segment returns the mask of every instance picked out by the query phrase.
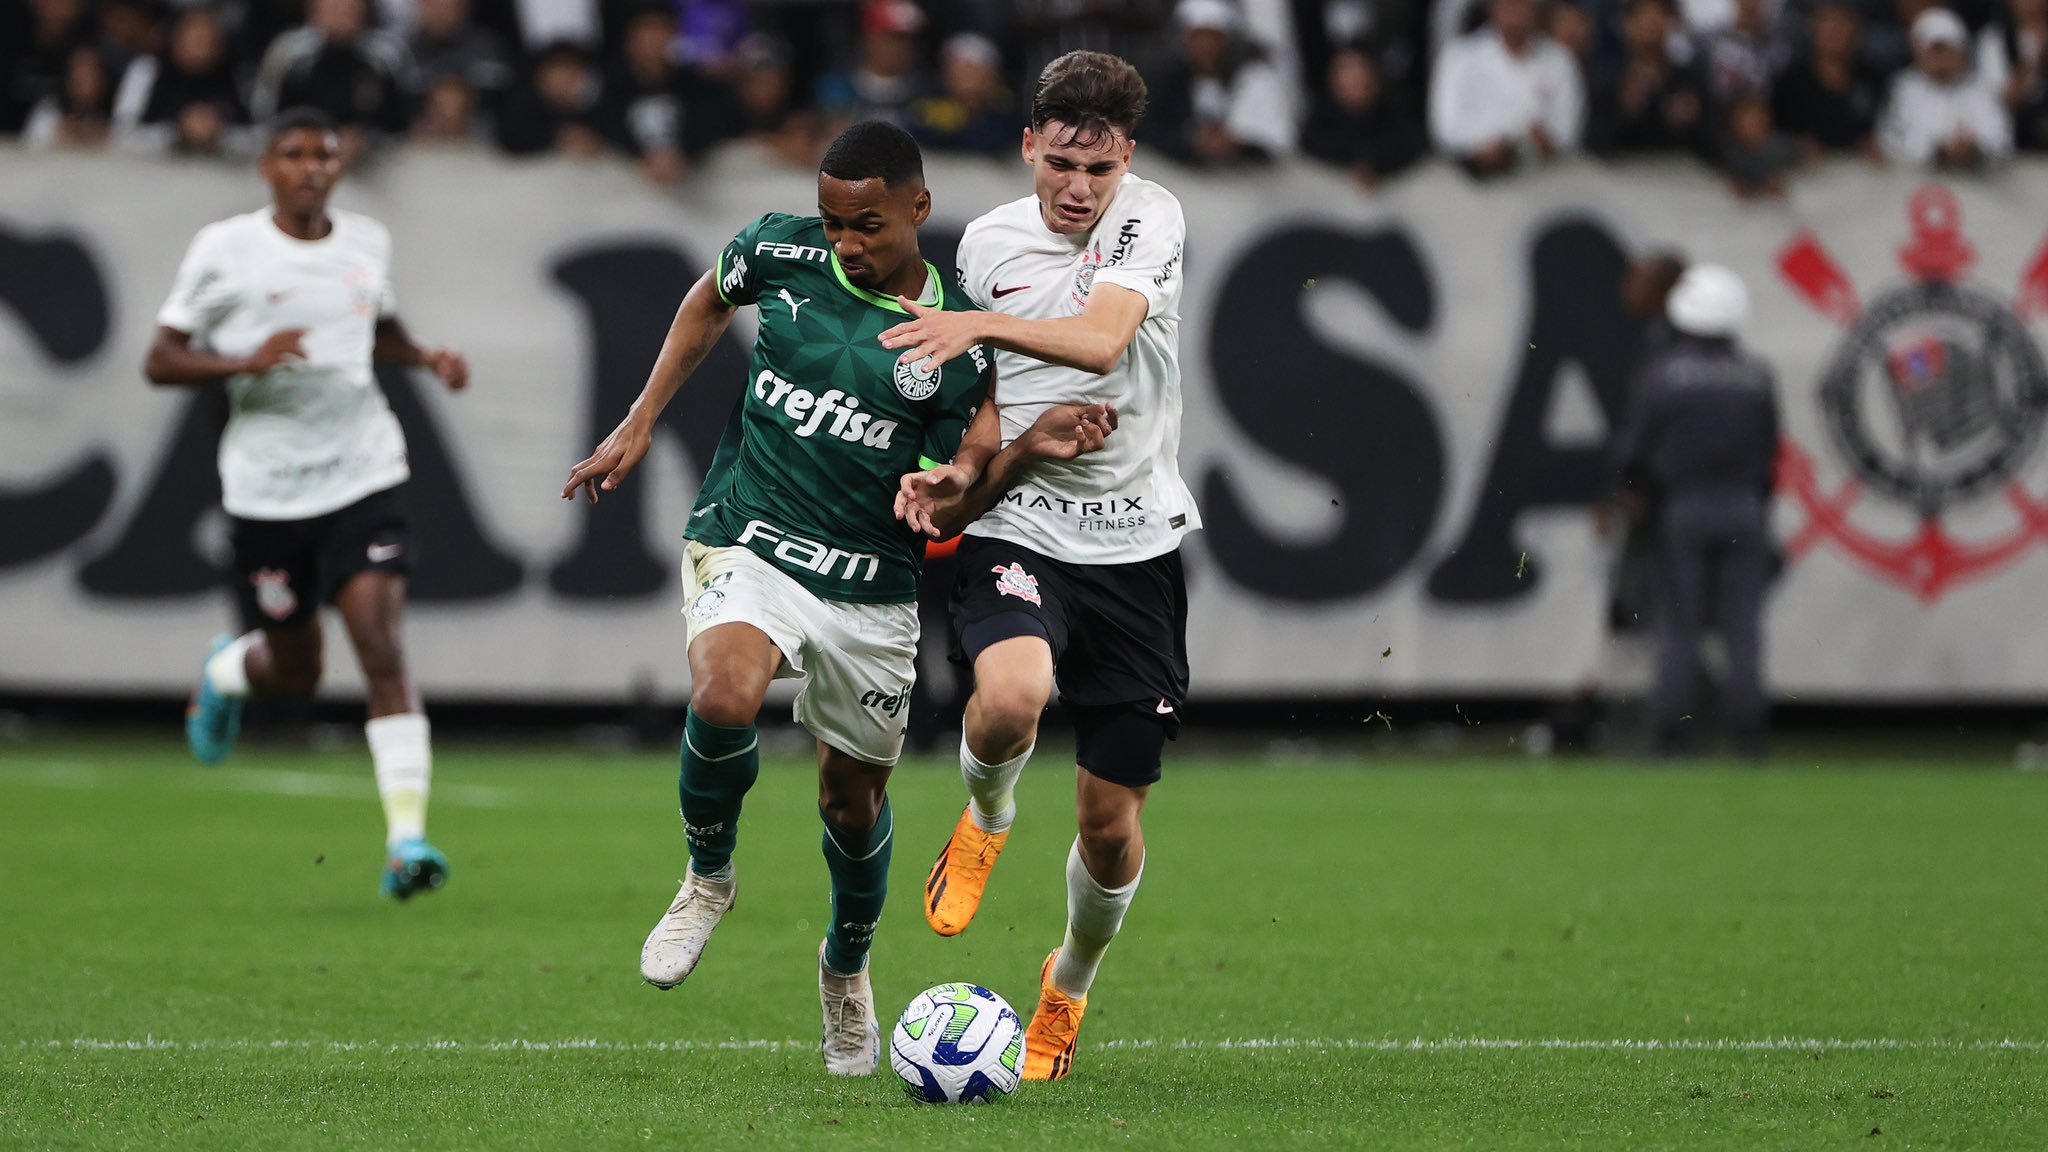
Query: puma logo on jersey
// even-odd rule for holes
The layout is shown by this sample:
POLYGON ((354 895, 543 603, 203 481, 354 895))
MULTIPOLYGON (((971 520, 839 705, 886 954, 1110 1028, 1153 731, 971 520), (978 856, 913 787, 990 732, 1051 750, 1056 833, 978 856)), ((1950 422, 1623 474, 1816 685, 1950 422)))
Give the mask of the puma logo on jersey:
POLYGON ((890 449, 898 424, 895 420, 877 419, 860 409, 860 401, 838 389, 831 389, 820 395, 795 386, 765 369, 755 378, 753 395, 773 410, 780 412, 797 425, 793 432, 800 438, 810 438, 824 428, 827 435, 879 450, 890 449))
POLYGON ((810 302, 810 298, 805 298, 801 300, 795 299, 786 287, 779 290, 780 299, 789 306, 792 320, 796 320, 800 307, 810 302))

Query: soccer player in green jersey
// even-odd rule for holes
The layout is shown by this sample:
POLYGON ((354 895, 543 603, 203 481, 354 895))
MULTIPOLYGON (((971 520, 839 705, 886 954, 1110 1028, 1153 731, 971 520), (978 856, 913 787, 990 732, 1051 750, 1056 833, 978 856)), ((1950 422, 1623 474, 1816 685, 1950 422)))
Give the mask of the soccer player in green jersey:
MULTIPOLYGON (((919 633, 916 594, 924 541, 893 514, 899 479, 931 458, 949 459, 975 409, 992 393, 993 357, 979 348, 942 367, 905 365, 879 342, 880 333, 908 317, 897 297, 945 311, 974 307, 921 257, 917 233, 932 207, 917 146, 902 129, 873 121, 853 126, 834 141, 820 166, 817 217, 768 213, 740 233, 684 298, 642 394, 615 431, 572 471, 562 496, 584 489, 592 502, 621 483, 647 453, 655 420, 744 305, 758 309, 758 332, 746 386, 691 511, 684 575, 692 688, 678 785, 690 856, 687 879, 642 948, 641 974, 656 987, 672 988, 688 977, 737 892, 732 858, 742 800, 758 773, 756 718, 772 679, 800 679, 794 715, 818 740, 823 849, 831 879, 832 916, 819 955, 825 1065, 834 1075, 871 1075, 879 1064, 880 1037, 866 961, 886 895, 893 823, 885 786, 901 750, 919 633)), ((1040 459, 1069 459, 1100 447, 1115 418, 1105 407, 1051 409, 990 468, 1012 474, 1040 459)))

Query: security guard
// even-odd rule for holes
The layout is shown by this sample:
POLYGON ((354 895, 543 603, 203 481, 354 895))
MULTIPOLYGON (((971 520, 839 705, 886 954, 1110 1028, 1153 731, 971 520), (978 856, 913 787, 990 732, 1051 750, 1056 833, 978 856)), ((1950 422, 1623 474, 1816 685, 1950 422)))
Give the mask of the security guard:
POLYGON ((1749 310, 1746 289, 1737 274, 1720 266, 1694 265, 1684 272, 1668 299, 1667 314, 1675 334, 1671 343, 1646 366, 1636 388, 1622 456, 1624 482, 1646 490, 1659 515, 1659 560, 1652 615, 1658 650, 1652 713, 1659 752, 1686 751, 1686 718, 1693 713, 1700 638, 1710 614, 1724 641, 1727 665, 1723 708, 1739 754, 1760 758, 1764 749, 1766 707, 1761 684, 1761 617, 1764 596, 1777 564, 1768 518, 1780 418, 1770 369, 1738 345, 1736 335, 1749 310))

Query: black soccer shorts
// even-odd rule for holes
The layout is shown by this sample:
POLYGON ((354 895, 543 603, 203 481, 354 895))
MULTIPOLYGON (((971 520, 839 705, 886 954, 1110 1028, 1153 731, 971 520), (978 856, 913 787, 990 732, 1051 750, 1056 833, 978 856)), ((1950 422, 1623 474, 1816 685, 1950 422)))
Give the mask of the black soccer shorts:
POLYGON ((1076 726, 1080 765, 1099 777, 1133 787, 1154 783, 1160 776, 1159 747, 1178 734, 1189 678, 1186 641, 1188 604, 1182 559, 1177 551, 1148 560, 1121 564, 1066 563, 1010 541, 967 535, 957 553, 960 570, 953 601, 955 659, 969 664, 994 643, 1021 635, 1037 635, 1051 645, 1060 699, 1076 726))
POLYGON ((315 615, 322 604, 331 603, 350 579, 366 570, 408 574, 413 562, 408 485, 402 484, 372 494, 337 511, 304 520, 274 521, 231 518, 234 587, 244 629, 294 626, 315 615))

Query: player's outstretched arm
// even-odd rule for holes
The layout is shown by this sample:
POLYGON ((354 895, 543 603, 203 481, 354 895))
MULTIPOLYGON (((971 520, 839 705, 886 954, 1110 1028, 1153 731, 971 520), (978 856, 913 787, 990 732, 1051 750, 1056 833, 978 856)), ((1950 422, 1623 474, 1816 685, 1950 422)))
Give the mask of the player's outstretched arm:
POLYGON ((409 367, 426 367, 452 391, 461 391, 468 383, 469 369, 466 359, 454 349, 445 347, 427 348, 416 342, 396 315, 387 315, 378 320, 375 331, 374 358, 379 361, 394 363, 409 367))
POLYGON ((986 344, 1048 362, 1100 375, 1114 371, 1149 313, 1149 303, 1140 292, 1115 284, 1097 284, 1081 316, 1034 320, 992 311, 944 312, 899 297, 899 301, 914 318, 884 331, 880 339, 885 348, 904 351, 904 361, 930 360, 940 365, 963 354, 975 344, 986 344))
POLYGON ((706 273, 690 288, 677 312, 646 385, 619 425, 589 456, 574 467, 560 495, 570 500, 581 486, 592 504, 598 502, 599 492, 615 490, 644 457, 650 445, 654 423, 685 381, 696 369, 728 327, 735 309, 719 296, 715 270, 706 273))
POLYGON ((143 375, 152 383, 161 386, 192 386, 216 383, 238 375, 260 374, 286 363, 304 359, 303 329, 289 329, 274 334, 249 357, 224 356, 193 346, 191 334, 174 328, 159 326, 156 338, 146 358, 143 375))
MULTIPOLYGON (((896 504, 897 517, 934 540, 952 537, 992 508, 1032 465, 1045 460, 1070 460, 1102 448, 1119 421, 1116 408, 1105 405, 1059 405, 1047 409, 1021 436, 992 456, 976 474, 956 463, 902 477, 896 504)), ((976 434, 972 426, 963 450, 976 434)), ((977 413, 976 428, 982 423, 982 413, 977 413)), ((983 413, 995 408, 984 404, 983 413)))

